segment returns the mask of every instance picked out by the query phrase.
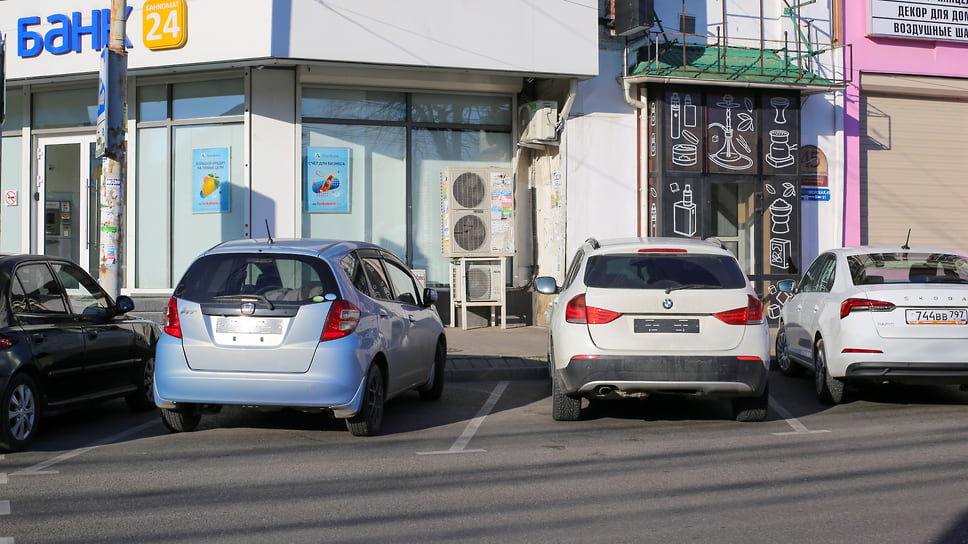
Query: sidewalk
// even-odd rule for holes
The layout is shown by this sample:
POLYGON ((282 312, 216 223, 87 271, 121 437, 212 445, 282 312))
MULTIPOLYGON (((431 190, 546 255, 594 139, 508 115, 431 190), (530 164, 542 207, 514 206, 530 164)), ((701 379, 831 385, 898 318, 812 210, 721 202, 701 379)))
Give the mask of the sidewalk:
POLYGON ((539 327, 517 326, 504 329, 497 327, 481 327, 465 330, 459 327, 449 327, 445 328, 448 345, 448 359, 445 375, 446 380, 456 382, 482 380, 545 379, 548 375, 547 368, 547 328, 539 327))

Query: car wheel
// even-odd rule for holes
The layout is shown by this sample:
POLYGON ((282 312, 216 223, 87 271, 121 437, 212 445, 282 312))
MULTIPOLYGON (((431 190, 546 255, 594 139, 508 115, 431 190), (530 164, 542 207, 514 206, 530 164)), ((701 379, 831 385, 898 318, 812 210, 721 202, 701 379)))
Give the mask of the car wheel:
POLYGON ((153 357, 145 361, 142 371, 142 379, 139 385, 137 392, 127 396, 125 400, 131 410, 136 411, 147 411, 155 408, 153 386, 155 361, 153 357))
POLYGON ((782 323, 776 335, 775 349, 775 353, 778 367, 782 375, 790 377, 794 377, 802 375, 804 368, 790 359, 788 340, 782 323))
POLYGON ((757 397, 751 397, 737 398, 732 400, 734 419, 739 422, 757 422, 765 420, 768 412, 769 392, 768 382, 762 394, 757 397))
POLYGON ((826 357, 823 339, 819 339, 816 344, 815 355, 815 388, 818 399, 823 403, 832 405, 842 403, 844 400, 845 386, 844 382, 829 375, 829 371, 826 362, 826 357))
POLYGON ((362 405, 360 411, 354 416, 346 420, 346 424, 350 433, 355 436, 374 436, 381 430, 385 397, 385 390, 381 367, 376 364, 372 364, 367 375, 362 405))
POLYGON ((28 447, 35 437, 38 428, 39 418, 40 397, 36 386, 30 376, 23 374, 16 374, 9 382, 7 387, 2 396, 2 405, 0 411, 0 448, 9 451, 19 451, 28 447))
POLYGON ((446 364, 446 350, 442 342, 438 342, 435 353, 431 381, 418 391, 422 400, 430 401, 439 400, 442 395, 444 383, 444 372, 446 364))
POLYGON ((569 396, 563 391, 563 386, 560 379, 555 372, 552 371, 552 415, 554 420, 561 421, 574 421, 579 419, 581 407, 581 397, 576 398, 569 396))
POLYGON ((201 418, 201 408, 197 406, 192 405, 190 406, 180 406, 174 409, 162 409, 161 413, 164 424, 171 432, 191 432, 196 428, 201 418))

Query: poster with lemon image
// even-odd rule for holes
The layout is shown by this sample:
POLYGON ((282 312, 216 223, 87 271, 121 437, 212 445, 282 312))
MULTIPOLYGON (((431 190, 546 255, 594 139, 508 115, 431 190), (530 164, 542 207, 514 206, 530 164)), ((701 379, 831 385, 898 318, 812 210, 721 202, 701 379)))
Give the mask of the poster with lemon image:
POLYGON ((305 157, 304 200, 304 208, 306 212, 321 213, 345 213, 350 211, 349 157, 350 149, 332 148, 307 148, 305 157))
POLYGON ((231 184, 229 178, 230 157, 229 148, 209 148, 205 149, 194 149, 192 166, 193 178, 193 213, 218 213, 229 212, 231 208, 231 184))

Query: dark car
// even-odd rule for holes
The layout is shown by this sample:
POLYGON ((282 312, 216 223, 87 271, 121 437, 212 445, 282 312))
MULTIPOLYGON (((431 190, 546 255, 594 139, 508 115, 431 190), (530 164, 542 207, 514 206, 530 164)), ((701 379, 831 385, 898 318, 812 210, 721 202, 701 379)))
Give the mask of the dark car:
POLYGON ((69 260, 52 256, 32 255, 0 256, 0 420, 0 449, 15 451, 25 449, 36 436, 41 414, 46 410, 66 408, 84 402, 123 397, 134 411, 154 409, 153 394, 154 349, 160 333, 158 326, 150 321, 125 315, 134 308, 132 300, 122 294, 115 303, 88 273, 69 260))

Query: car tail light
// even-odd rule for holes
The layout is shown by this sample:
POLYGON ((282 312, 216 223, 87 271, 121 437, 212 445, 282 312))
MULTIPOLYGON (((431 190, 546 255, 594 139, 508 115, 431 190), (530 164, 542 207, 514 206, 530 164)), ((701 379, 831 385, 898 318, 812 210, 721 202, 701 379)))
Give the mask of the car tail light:
POLYGON ((570 300, 566 308, 565 318, 567 323, 584 324, 605 324, 615 320, 623 314, 605 309, 587 306, 585 300, 585 294, 580 294, 570 300))
POLYGON ((762 302, 756 296, 748 295, 748 305, 746 307, 720 312, 713 315, 728 325, 749 325, 762 324, 764 320, 764 310, 762 302))
POLYGON ((841 319, 845 318, 849 314, 854 311, 891 311, 895 309, 895 305, 889 302, 869 299, 857 298, 848 298, 842 302, 840 314, 841 319))
POLYGON ((17 338, 9 336, 0 334, 0 350, 5 350, 10 348, 17 344, 17 338))
POLYGON ((844 348, 841 353, 883 353, 883 351, 878 349, 851 348, 844 348))
POLYGON ((357 307, 347 300, 336 300, 332 304, 328 313, 320 339, 320 342, 341 338, 349 335, 355 330, 359 323, 361 312, 357 307))
POLYGON ((165 313, 164 332, 176 338, 182 338, 182 333, 178 313, 176 297, 172 297, 169 301, 165 313))

